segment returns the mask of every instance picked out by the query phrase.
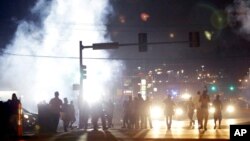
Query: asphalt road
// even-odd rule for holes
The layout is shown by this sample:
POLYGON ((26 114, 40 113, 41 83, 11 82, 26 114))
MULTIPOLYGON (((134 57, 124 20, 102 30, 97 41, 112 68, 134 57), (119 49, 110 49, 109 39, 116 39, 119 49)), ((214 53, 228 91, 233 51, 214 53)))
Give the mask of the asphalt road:
POLYGON ((56 134, 51 135, 45 134, 47 135, 36 135, 26 136, 18 141, 143 141, 166 140, 224 140, 230 140, 229 127, 233 124, 237 124, 249 122, 250 120, 247 116, 243 118, 234 118, 224 119, 222 123, 222 129, 214 129, 213 119, 209 119, 208 126, 208 130, 204 131, 198 129, 197 124, 194 129, 188 127, 188 120, 174 120, 172 126, 171 130, 167 130, 165 124, 164 120, 154 120, 153 123, 154 128, 152 129, 130 130, 126 129, 122 129, 119 127, 114 128, 104 131, 102 130, 94 131, 90 129, 86 131, 75 129, 68 132, 60 132, 56 134))

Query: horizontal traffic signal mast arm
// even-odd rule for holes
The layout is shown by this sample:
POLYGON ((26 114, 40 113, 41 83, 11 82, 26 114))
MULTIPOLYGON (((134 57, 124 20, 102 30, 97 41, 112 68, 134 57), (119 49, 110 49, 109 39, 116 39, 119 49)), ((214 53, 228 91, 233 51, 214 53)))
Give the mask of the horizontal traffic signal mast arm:
MULTIPOLYGON (((114 42, 114 44, 110 43, 102 43, 94 44, 91 46, 83 46, 83 48, 90 48, 97 49, 97 48, 100 49, 111 49, 109 48, 105 48, 104 46, 108 45, 106 44, 117 45, 118 47, 127 46, 135 46, 140 44, 138 43, 125 43, 119 44, 121 43, 114 42), (97 46, 99 47, 95 48, 93 47, 97 46)), ((168 42, 164 41, 166 42, 148 42, 147 45, 156 45, 167 44, 182 43, 187 43, 190 41, 174 41, 168 42)), ((115 48, 117 48, 116 46, 115 48)))
MULTIPOLYGON (((173 41, 169 42, 165 41, 166 42, 148 42, 147 45, 156 45, 167 44, 180 43, 187 43, 190 41, 173 41)), ((122 43, 124 44, 119 44, 119 46, 132 46, 139 45, 139 43, 122 43)))

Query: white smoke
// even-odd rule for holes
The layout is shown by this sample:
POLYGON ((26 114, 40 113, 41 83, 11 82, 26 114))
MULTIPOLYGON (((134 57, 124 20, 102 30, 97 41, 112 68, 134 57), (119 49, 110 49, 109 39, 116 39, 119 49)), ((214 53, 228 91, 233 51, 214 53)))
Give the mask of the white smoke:
MULTIPOLYGON (((247 37, 245 35, 248 35, 250 31, 250 1, 242 0, 235 0, 233 5, 228 6, 227 9, 227 10, 231 16, 229 16, 229 21, 234 24, 239 23, 240 27, 239 28, 239 33, 244 35, 243 37, 247 37)), ((249 39, 248 37, 250 36, 247 36, 248 40, 249 39)))
MULTIPOLYGON (((108 0, 54 0, 49 2, 45 0, 39 0, 30 12, 40 16, 41 22, 24 21, 20 22, 12 42, 6 47, 5 53, 0 59, 1 71, 0 85, 4 86, 7 90, 16 90, 22 97, 22 101, 25 107, 33 112, 37 110, 36 103, 45 99, 48 102, 50 98, 54 97, 54 92, 59 91, 61 98, 68 97, 70 101, 75 97, 75 93, 72 92, 72 84, 79 83, 79 53, 79 41, 83 41, 83 45, 90 45, 93 43, 108 42, 110 39, 106 37, 106 17, 112 10, 108 0), (37 57, 40 56, 60 56, 66 58, 42 57, 37 57), (28 56, 18 56, 20 55, 30 55, 28 56), (6 53, 13 53, 11 55, 6 53)), ((101 92, 103 94, 107 93, 108 87, 107 83, 111 81, 115 68, 118 64, 118 61, 102 60, 91 60, 83 59, 83 64, 87 66, 87 78, 84 82, 85 86, 85 93, 94 97, 101 92)), ((100 57, 106 58, 110 55, 104 51, 98 51, 90 49, 83 49, 83 58, 91 57, 95 58, 100 57)))
MULTIPOLYGON (((228 12, 233 16, 229 16, 230 20, 231 20, 230 22, 237 25, 238 26, 238 30, 237 33, 242 37, 248 40, 250 40, 250 5, 250 1, 246 0, 235 0, 233 5, 230 5, 227 9, 228 12)), ((248 70, 248 72, 246 76, 242 79, 241 86, 242 92, 241 90, 242 96, 247 97, 249 100, 250 96, 249 94, 250 88, 249 82, 250 78, 249 72, 250 74, 250 70, 248 70)), ((249 67, 250 69, 250 66, 249 67)))

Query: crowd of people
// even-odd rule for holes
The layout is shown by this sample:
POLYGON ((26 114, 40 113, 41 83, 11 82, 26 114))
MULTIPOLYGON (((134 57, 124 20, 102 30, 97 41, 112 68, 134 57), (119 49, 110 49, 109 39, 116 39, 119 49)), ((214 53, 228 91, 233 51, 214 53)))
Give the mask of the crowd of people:
MULTIPOLYGON (((151 116, 150 111, 152 104, 152 100, 150 97, 146 97, 144 101, 141 94, 139 94, 135 97, 129 96, 129 98, 123 102, 123 119, 122 128, 133 129, 142 129, 153 128, 151 116)), ((97 103, 90 106, 86 101, 79 97, 78 100, 79 116, 79 123, 78 128, 86 130, 90 127, 89 122, 90 120, 94 130, 99 130, 98 121, 101 120, 102 129, 105 130, 113 126, 112 119, 113 119, 114 105, 113 101, 110 99, 105 102, 97 103)), ((73 101, 69 102, 67 98, 60 99, 58 90, 54 94, 54 98, 51 99, 47 105, 50 110, 50 116, 51 130, 56 133, 58 125, 60 118, 63 122, 63 128, 66 133, 70 127, 72 130, 73 125, 76 121, 76 113, 73 101)), ((195 125, 195 112, 197 117, 198 128, 201 129, 207 130, 207 125, 209 114, 209 108, 210 98, 205 89, 202 93, 198 90, 197 94, 192 97, 187 101, 186 106, 185 112, 189 120, 189 127, 194 129, 195 125)), ((166 125, 168 130, 171 130, 172 120, 175 113, 176 104, 174 100, 170 94, 162 102, 164 106, 164 113, 166 120, 166 125)), ((215 109, 214 116, 214 129, 221 128, 222 114, 222 103, 218 94, 213 102, 212 102, 215 109)), ((42 112, 40 107, 40 115, 48 115, 48 111, 43 113, 42 112)), ((43 120, 40 120, 40 124, 42 124, 43 120)), ((45 119, 44 117, 39 119, 45 119)))
POLYGON ((79 129, 82 129, 87 130, 87 129, 92 127, 94 130, 98 130, 99 126, 98 125, 99 119, 101 122, 102 128, 103 130, 107 130, 109 128, 113 127, 113 121, 112 123, 113 118, 114 106, 114 102, 110 99, 101 100, 101 101, 97 103, 93 103, 92 105, 89 105, 87 101, 82 99, 83 98, 79 98, 79 120, 79 129), (91 124, 92 126, 89 125, 89 121, 91 121, 91 124))
POLYGON ((194 128, 195 120, 193 119, 194 115, 194 110, 196 110, 196 114, 198 126, 199 129, 202 129, 207 130, 207 124, 209 116, 209 105, 211 102, 214 108, 213 119, 214 117, 214 129, 216 129, 217 127, 217 120, 218 122, 218 128, 220 129, 221 129, 222 113, 223 105, 221 100, 220 99, 220 95, 216 95, 216 98, 212 101, 211 101, 207 90, 205 89, 202 93, 199 91, 198 91, 196 96, 195 97, 194 102, 191 97, 188 103, 188 117, 190 121, 190 127, 194 128))
MULTIPOLYGON (((209 104, 212 103, 215 110, 213 114, 214 120, 214 129, 219 128, 220 130, 221 126, 222 116, 222 107, 223 109, 222 103, 220 99, 220 95, 216 95, 216 97, 213 102, 212 100, 211 102, 207 89, 201 92, 199 90, 198 93, 192 97, 192 95, 184 107, 186 107, 185 112, 189 121, 189 127, 193 129, 194 129, 195 125, 195 115, 197 119, 198 129, 202 129, 207 130, 207 124, 209 116, 209 104)), ((123 104, 123 124, 122 128, 135 129, 146 129, 149 124, 149 128, 153 128, 152 123, 152 121, 150 115, 150 111, 152 104, 152 100, 148 97, 144 100, 141 95, 142 94, 138 94, 138 96, 133 98, 130 95, 127 101, 126 99, 123 104)), ((166 120, 166 125, 168 130, 171 130, 172 120, 175 113, 176 103, 174 99, 173 99, 171 95, 168 95, 162 102, 164 106, 164 113, 166 120)))
POLYGON ((53 132, 53 133, 57 132, 59 121, 62 120, 64 133, 65 132, 67 132, 70 128, 71 130, 75 127, 86 130, 90 127, 89 122, 91 119, 92 126, 94 130, 98 130, 98 122, 100 118, 101 120, 103 130, 105 130, 112 127, 113 126, 112 122, 114 105, 113 104, 112 100, 109 100, 105 102, 91 105, 91 108, 90 105, 84 99, 79 96, 77 104, 77 109, 80 111, 78 112, 79 118, 79 125, 77 126, 73 126, 76 121, 76 111, 74 102, 72 101, 69 102, 68 98, 64 97, 62 101, 60 97, 59 98, 59 93, 57 90, 54 94, 54 97, 50 100, 48 104, 46 103, 42 103, 38 104, 38 119, 39 123, 42 127, 41 131, 44 132, 53 132))
MULTIPOLYGON (((63 126, 63 130, 66 132, 74 127, 74 123, 76 123, 76 115, 75 105, 73 101, 69 101, 65 96, 62 101, 59 96, 59 92, 56 91, 53 98, 48 103, 42 103, 38 104, 38 117, 39 125, 43 128, 40 130, 45 130, 56 133, 60 119, 62 120, 63 126)), ((207 126, 209 115, 209 104, 212 103, 215 110, 213 114, 214 120, 214 129, 221 129, 222 114, 223 104, 220 98, 220 95, 216 95, 215 99, 211 102, 207 89, 206 89, 201 92, 199 90, 196 95, 194 95, 187 101, 186 106, 185 112, 189 120, 189 127, 194 129, 195 125, 195 119, 197 119, 198 129, 202 129, 207 130, 207 126)), ((77 102, 79 119, 79 123, 78 128, 86 130, 92 127, 95 131, 99 129, 98 122, 100 119, 103 131, 113 127, 113 122, 114 102, 110 99, 94 104, 90 106, 86 101, 79 97, 77 102), (91 121, 92 126, 89 125, 89 121, 91 121)), ((122 128, 133 129, 142 129, 153 128, 150 112, 152 105, 152 99, 146 96, 145 101, 140 93, 135 97, 129 96, 129 98, 123 102, 123 119, 122 128)), ((17 122, 18 114, 19 107, 21 103, 17 97, 15 93, 13 93, 11 98, 5 103, 1 103, 1 111, 5 113, 6 120, 6 126, 8 125, 10 133, 17 134, 17 122), (8 107, 6 113, 6 108, 4 108, 4 104, 8 107)), ((164 105, 164 113, 166 120, 166 125, 168 130, 171 130, 172 120, 175 113, 176 104, 174 100, 171 95, 167 95, 166 99, 162 100, 162 104, 164 105)), ((5 117, 1 117, 4 122, 5 117)), ((3 121, 1 125, 5 125, 3 121)))
POLYGON ((73 129, 73 124, 75 123, 76 119, 75 115, 76 115, 73 101, 69 101, 71 102, 69 104, 68 98, 64 98, 63 101, 59 98, 59 93, 57 90, 54 94, 54 98, 51 99, 48 104, 46 102, 40 103, 38 105, 38 122, 41 127, 41 132, 51 132, 56 133, 60 119, 63 121, 63 128, 65 132, 67 132, 69 128, 73 129))
POLYGON ((153 128, 151 119, 150 114, 150 109, 151 101, 148 96, 145 101, 139 93, 137 98, 136 96, 133 100, 131 95, 130 97, 129 95, 129 99, 124 101, 123 106, 123 112, 124 110, 123 117, 123 124, 122 128, 137 129, 146 129, 148 124, 146 123, 149 123, 149 127, 152 128, 153 128))

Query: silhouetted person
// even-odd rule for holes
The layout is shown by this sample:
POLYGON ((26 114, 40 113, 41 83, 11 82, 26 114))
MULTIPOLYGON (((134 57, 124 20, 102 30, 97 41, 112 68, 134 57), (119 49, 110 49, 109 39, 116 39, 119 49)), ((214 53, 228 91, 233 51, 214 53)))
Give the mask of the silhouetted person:
POLYGON ((114 104, 112 100, 110 98, 105 104, 105 110, 107 118, 107 122, 108 128, 110 128, 114 125, 113 124, 112 122, 113 118, 114 104))
POLYGON ((135 112, 134 107, 135 109, 134 104, 132 96, 129 96, 128 105, 127 103, 127 108, 128 112, 127 110, 128 120, 128 128, 134 128, 135 126, 134 112, 134 110, 135 112))
POLYGON ((138 103, 138 111, 137 111, 139 116, 139 120, 137 121, 141 124, 139 124, 139 128, 143 129, 144 127, 145 129, 145 107, 144 109, 145 106, 144 101, 145 103, 144 99, 143 99, 141 94, 138 94, 138 98, 137 103, 138 101, 137 105, 138 103))
POLYGON ((126 99, 123 103, 123 124, 122 128, 133 128, 135 124, 134 114, 133 110, 134 112, 133 108, 136 108, 132 105, 134 105, 132 98, 132 96, 129 96, 127 101, 126 99))
POLYGON ((68 99, 66 98, 64 98, 64 103, 62 105, 61 111, 62 115, 61 118, 63 122, 63 127, 65 132, 69 131, 68 130, 70 119, 70 105, 68 103, 68 99))
POLYGON ((129 104, 128 100, 124 100, 123 105, 123 123, 122 128, 128 128, 129 126, 129 112, 130 108, 129 110, 129 104))
POLYGON ((58 125, 60 117, 61 107, 63 102, 62 101, 59 97, 59 93, 57 90, 54 94, 55 97, 50 100, 49 105, 50 103, 51 115, 51 120, 52 132, 56 132, 57 130, 58 125))
POLYGON ((70 121, 69 126, 72 130, 73 128, 73 124, 74 124, 76 120, 75 113, 75 109, 73 101, 71 101, 69 107, 70 105, 69 109, 70 107, 69 111, 70 121))
POLYGON ((137 97, 135 97, 133 101, 133 109, 132 110, 134 122, 134 127, 135 129, 139 129, 140 116, 139 112, 140 114, 139 103, 139 98, 137 97))
POLYGON ((46 133, 50 132, 51 128, 51 122, 49 122, 51 119, 50 109, 50 105, 45 102, 46 101, 42 101, 37 105, 38 107, 38 123, 40 127, 40 131, 38 132, 42 133, 46 133))
POLYGON ((172 121, 172 117, 174 113, 174 108, 175 104, 171 97, 171 95, 167 95, 169 96, 164 100, 165 108, 165 110, 166 122, 168 130, 171 129, 172 121))
POLYGON ((216 99, 213 101, 213 105, 215 109, 214 116, 214 129, 218 128, 217 127, 217 119, 219 123, 218 122, 219 126, 219 129, 221 129, 222 114, 222 110, 223 106, 221 100, 220 101, 220 96, 218 95, 216 95, 216 99))
POLYGON ((150 112, 151 107, 152 103, 150 97, 147 96, 145 102, 145 117, 146 115, 145 120, 145 128, 147 128, 147 121, 149 124, 150 128, 153 128, 152 123, 150 112))
POLYGON ((17 135, 17 132, 18 128, 17 130, 18 120, 18 112, 19 104, 21 104, 20 99, 19 101, 15 93, 13 93, 12 96, 11 100, 8 101, 10 107, 9 111, 10 109, 10 130, 11 134, 16 135, 17 135))
POLYGON ((194 113, 195 105, 192 99, 192 97, 190 97, 189 101, 187 103, 187 113, 189 120, 189 126, 190 128, 194 128, 194 124, 195 122, 193 118, 194 113))
POLYGON ((194 100, 195 107, 196 111, 196 115, 198 124, 198 128, 201 128, 202 123, 201 125, 202 120, 201 105, 200 98, 201 94, 199 90, 197 93, 197 95, 195 95, 193 100, 194 100))
POLYGON ((103 105, 102 104, 104 103, 99 102, 101 103, 94 103, 91 107, 92 117, 91 115, 92 119, 93 128, 96 132, 98 129, 98 120, 101 119, 102 126, 103 130, 106 130, 107 129, 106 125, 105 116, 103 109, 103 105))
POLYGON ((209 105, 210 99, 208 95, 207 94, 207 90, 204 90, 203 93, 200 98, 201 106, 201 108, 202 118, 200 130, 201 129, 204 127, 204 130, 207 130, 207 124, 209 113, 209 105))

